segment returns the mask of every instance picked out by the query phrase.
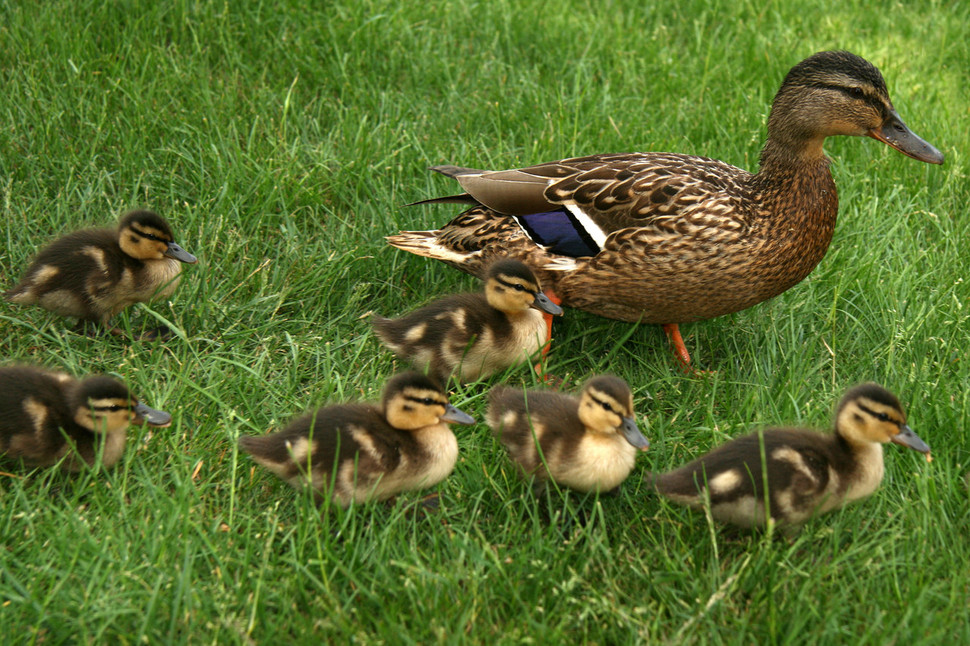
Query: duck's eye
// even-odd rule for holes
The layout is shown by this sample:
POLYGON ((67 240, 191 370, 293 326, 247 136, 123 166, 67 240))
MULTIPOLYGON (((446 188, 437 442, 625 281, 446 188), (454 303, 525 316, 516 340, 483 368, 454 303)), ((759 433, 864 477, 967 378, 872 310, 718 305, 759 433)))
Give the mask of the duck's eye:
POLYGON ((856 98, 865 98, 865 92, 861 88, 857 87, 848 87, 847 90, 850 95, 856 98))
POLYGON ((876 416, 880 421, 885 422, 889 421, 889 417, 887 414, 883 413, 878 413, 876 416))
POLYGON ((527 291, 525 287, 523 285, 515 283, 513 286, 516 291, 523 292, 527 291))
POLYGON ((604 410, 608 412, 613 412, 613 411, 610 405, 606 402, 601 402, 601 405, 604 410))
POLYGON ((424 405, 429 406, 433 406, 439 403, 434 399, 429 397, 430 398, 424 398, 421 403, 424 405))

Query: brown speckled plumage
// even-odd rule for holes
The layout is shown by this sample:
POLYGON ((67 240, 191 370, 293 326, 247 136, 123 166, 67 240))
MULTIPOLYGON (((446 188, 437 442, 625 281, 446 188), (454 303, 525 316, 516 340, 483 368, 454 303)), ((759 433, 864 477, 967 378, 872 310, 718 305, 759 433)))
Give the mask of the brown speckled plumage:
POLYGON ((774 100, 759 172, 754 174, 714 159, 670 153, 605 154, 557 161, 521 169, 491 172, 447 166, 434 169, 456 179, 468 193, 427 202, 461 202, 474 205, 440 230, 404 232, 387 238, 393 246, 443 261, 476 275, 496 253, 521 258, 535 269, 544 286, 554 291, 565 304, 615 319, 665 324, 685 323, 735 312, 775 296, 801 281, 822 259, 832 238, 838 207, 837 193, 821 143, 831 135, 872 136, 919 160, 942 164, 942 154, 907 130, 893 108, 880 72, 867 61, 846 52, 822 52, 803 61, 791 69, 774 100), (603 232, 600 251, 592 255, 571 256, 552 253, 529 236, 514 218, 563 208, 590 221, 603 232))

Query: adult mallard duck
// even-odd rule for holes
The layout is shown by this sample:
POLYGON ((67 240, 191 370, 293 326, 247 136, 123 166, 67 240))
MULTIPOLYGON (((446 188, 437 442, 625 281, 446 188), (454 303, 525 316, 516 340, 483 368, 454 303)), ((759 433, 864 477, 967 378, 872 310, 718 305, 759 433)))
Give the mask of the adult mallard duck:
POLYGON ((311 487, 318 501, 329 498, 345 508, 355 502, 387 499, 401 492, 431 487, 445 479, 452 471, 458 456, 457 441, 448 423, 471 424, 475 419, 450 404, 443 389, 428 377, 415 372, 405 372, 391 379, 385 387, 380 406, 367 403, 350 403, 327 406, 298 418, 281 431, 261 436, 247 436, 239 439, 240 448, 250 454, 254 460, 296 488, 311 487))
POLYGON ((526 360, 541 349, 549 340, 551 328, 542 315, 562 315, 562 309, 543 294, 534 273, 520 260, 505 258, 492 263, 486 270, 484 293, 470 293, 447 296, 396 319, 374 317, 373 326, 376 334, 386 346, 402 358, 409 359, 422 369, 427 368, 443 384, 454 372, 460 381, 471 381, 493 374, 526 360))
POLYGON ((391 245, 424 256, 436 258, 472 274, 480 274, 495 254, 521 258, 536 271, 541 282, 567 305, 615 319, 664 325, 683 362, 690 360, 676 325, 740 311, 779 294, 802 280, 822 259, 832 238, 838 207, 837 192, 823 150, 824 138, 835 135, 870 136, 915 159, 940 165, 944 155, 907 128, 893 107, 880 71, 869 62, 846 51, 819 52, 791 68, 772 104, 766 142, 755 174, 713 159, 672 153, 605 154, 562 160, 515 170, 485 171, 442 165, 433 169, 455 179, 468 193, 423 201, 468 203, 474 205, 439 230, 405 232, 387 237, 391 245))
POLYGON ((69 471, 79 471, 82 464, 93 465, 99 456, 104 467, 111 467, 121 458, 126 442, 126 431, 130 424, 146 424, 158 427, 169 426, 171 414, 150 408, 131 394, 127 386, 108 376, 92 376, 77 380, 66 374, 29 366, 0 367, 0 455, 7 459, 18 459, 31 466, 49 466, 59 463, 69 471))
POLYGON ((890 441, 929 455, 930 447, 909 428, 900 401, 882 386, 869 382, 853 388, 845 394, 836 410, 834 434, 825 434, 806 429, 769 429, 732 440, 684 466, 667 473, 646 476, 659 493, 675 502, 696 508, 709 505, 713 519, 745 527, 763 527, 768 519, 795 529, 813 515, 829 511, 872 494, 881 482, 884 470, 882 445, 890 441))
MULTIPOLYGON (((36 305, 60 315, 79 318, 81 329, 91 332, 91 326, 107 328, 109 320, 123 309, 135 303, 170 297, 177 287, 183 263, 194 264, 197 259, 174 242, 172 230, 164 218, 152 211, 137 210, 126 213, 119 221, 117 229, 86 229, 74 232, 57 239, 39 252, 20 283, 6 293, 7 300, 19 304, 36 305)), ((152 337, 165 334, 169 330, 162 328, 146 335, 152 337)))

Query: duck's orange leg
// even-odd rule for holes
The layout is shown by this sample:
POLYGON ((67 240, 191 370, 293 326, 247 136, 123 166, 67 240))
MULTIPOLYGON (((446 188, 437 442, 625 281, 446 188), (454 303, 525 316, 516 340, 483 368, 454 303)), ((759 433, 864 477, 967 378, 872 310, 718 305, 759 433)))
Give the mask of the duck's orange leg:
MULTIPOLYGON (((546 337, 545 342, 540 350, 541 354, 540 362, 535 365, 534 369, 537 375, 546 383, 555 385, 560 381, 556 377, 545 372, 544 363, 551 345, 553 317, 554 315, 544 312, 542 314, 546 324, 546 337)), ((562 300, 551 290, 544 290, 544 294, 556 305, 562 305, 562 300)))
POLYGON ((677 358, 686 372, 691 372, 691 359, 688 351, 685 345, 677 324, 665 324, 662 326, 669 340, 673 347, 677 358))

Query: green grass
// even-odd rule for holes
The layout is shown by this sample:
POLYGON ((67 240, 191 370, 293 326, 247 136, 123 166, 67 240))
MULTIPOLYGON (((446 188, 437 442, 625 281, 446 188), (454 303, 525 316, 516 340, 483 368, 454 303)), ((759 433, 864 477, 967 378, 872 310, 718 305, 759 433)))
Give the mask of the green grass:
MULTIPOLYGON (((137 307, 118 318, 133 329, 167 320, 180 334, 168 344, 86 339, 66 331, 67 322, 45 312, 0 303, 0 356, 6 361, 36 363, 80 374, 105 371, 122 376, 148 403, 174 414, 171 429, 133 432, 125 459, 113 471, 73 475, 5 466, 0 478, 0 641, 35 643, 250 643, 343 641, 403 643, 967 643, 970 557, 967 492, 970 318, 967 132, 968 9, 959 2, 805 2, 606 2, 341 1, 325 3, 92 2, 0 3, 0 272, 7 287, 49 238, 77 227, 110 223, 129 207, 148 206, 168 217, 184 247, 199 256, 171 302, 137 307), (362 315, 371 310, 393 315, 450 290, 475 288, 472 279, 441 265, 387 248, 383 235, 443 223, 457 211, 450 207, 403 208, 406 203, 456 190, 425 168, 442 163, 503 168, 594 152, 665 150, 701 154, 755 169, 771 98, 790 66, 818 49, 848 48, 880 66, 905 122, 948 155, 943 168, 919 164, 872 140, 840 138, 827 143, 841 197, 840 222, 828 256, 807 280, 774 300, 735 315, 683 327, 693 358, 713 375, 681 375, 658 328, 614 322, 572 310, 558 323, 550 370, 577 380, 606 369, 630 381, 650 448, 619 497, 532 496, 483 425, 458 428, 461 457, 453 476, 440 486, 442 510, 429 518, 410 512, 417 495, 385 505, 321 512, 235 450, 235 438, 275 428, 316 403, 376 397, 384 380, 401 366, 375 342, 362 315), (863 379, 883 382, 907 402, 911 424, 934 448, 935 462, 890 447, 884 485, 866 502, 813 521, 793 541, 711 529, 703 517, 651 497, 637 475, 676 465, 724 440, 759 425, 793 423, 825 427, 840 392, 863 379)), ((482 418, 487 389, 496 379, 455 389, 453 403, 482 418)), ((524 369, 508 379, 531 382, 524 369)))

